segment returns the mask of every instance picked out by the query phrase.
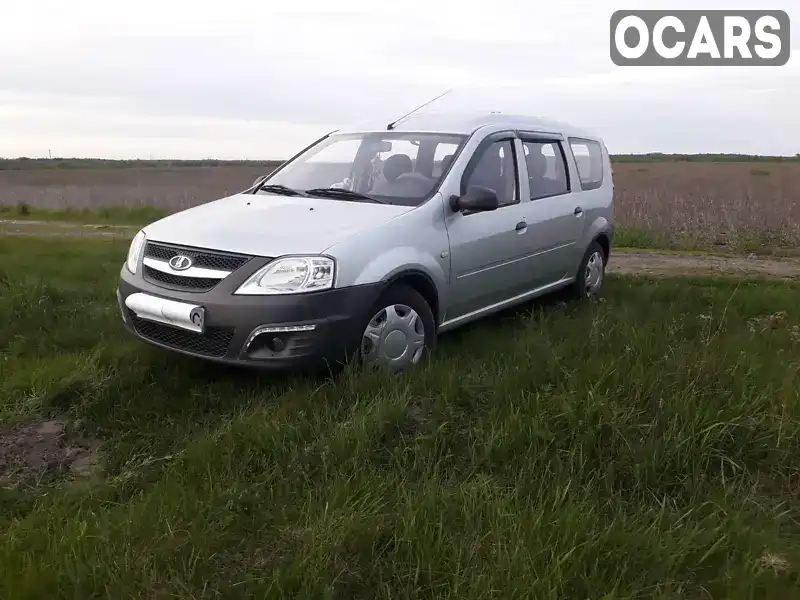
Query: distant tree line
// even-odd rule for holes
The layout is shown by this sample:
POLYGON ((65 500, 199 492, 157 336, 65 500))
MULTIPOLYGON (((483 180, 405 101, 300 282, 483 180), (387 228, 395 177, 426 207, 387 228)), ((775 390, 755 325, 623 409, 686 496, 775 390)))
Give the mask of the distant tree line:
POLYGON ((623 163, 664 162, 800 162, 800 153, 792 156, 753 155, 729 153, 679 154, 651 153, 644 154, 615 154, 611 156, 612 162, 623 163))
MULTIPOLYGON (((212 159, 190 160, 169 159, 165 160, 126 160, 83 158, 0 158, 0 170, 27 170, 50 169, 60 170, 79 169, 156 168, 211 167, 257 167, 274 169, 283 161, 275 160, 228 160, 212 159)), ((683 154, 648 153, 644 154, 612 154, 612 162, 619 163, 697 162, 701 163, 724 162, 800 162, 800 152, 794 156, 780 156, 733 154, 683 154)))
POLYGON ((148 168, 211 167, 229 166, 227 167, 246 166, 261 167, 273 165, 279 165, 282 161, 272 160, 229 160, 211 159, 189 160, 174 159, 160 160, 141 160, 137 159, 127 160, 88 158, 33 158, 21 157, 19 158, 0 158, 0 170, 21 170, 54 169, 58 170, 77 169, 148 168))

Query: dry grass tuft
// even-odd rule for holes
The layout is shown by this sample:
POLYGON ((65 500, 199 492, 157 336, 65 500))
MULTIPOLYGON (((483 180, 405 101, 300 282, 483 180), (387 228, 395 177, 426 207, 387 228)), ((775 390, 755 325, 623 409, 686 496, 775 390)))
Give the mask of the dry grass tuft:
MULTIPOLYGON (((615 216, 621 228, 618 243, 634 247, 701 248, 719 248, 748 252, 780 249, 787 250, 800 246, 800 163, 743 162, 739 163, 683 162, 615 163, 615 216)), ((0 170, 0 207, 25 207, 25 211, 47 209, 96 209, 113 206, 140 210, 144 207, 155 207, 173 212, 235 193, 249 187, 255 178, 274 169, 275 163, 264 163, 263 167, 244 165, 174 167, 88 168, 24 170, 0 170)))

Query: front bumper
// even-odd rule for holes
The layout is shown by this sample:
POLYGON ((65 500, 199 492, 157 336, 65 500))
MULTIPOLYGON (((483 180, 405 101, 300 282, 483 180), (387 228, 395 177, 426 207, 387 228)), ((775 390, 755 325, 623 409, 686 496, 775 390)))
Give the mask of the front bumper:
POLYGON ((171 290, 147 282, 139 275, 133 275, 123 266, 117 291, 118 303, 126 328, 139 338, 153 345, 187 355, 217 362, 264 368, 285 369, 337 363, 347 359, 358 347, 361 332, 370 309, 382 290, 382 284, 363 285, 303 294, 279 296, 237 296, 232 293, 250 273, 234 273, 207 292, 197 293, 171 290), (165 324, 140 319, 125 303, 127 296, 139 292, 166 299, 203 306, 205 314, 205 332, 201 334, 181 329, 165 324))

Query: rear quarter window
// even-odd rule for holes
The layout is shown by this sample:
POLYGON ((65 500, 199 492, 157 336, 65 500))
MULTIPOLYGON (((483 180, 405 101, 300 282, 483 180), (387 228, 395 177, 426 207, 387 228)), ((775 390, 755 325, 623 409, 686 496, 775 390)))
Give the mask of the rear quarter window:
POLYGON ((604 176, 603 159, 603 155, 601 145, 596 141, 577 138, 570 138, 569 143, 576 162, 577 169, 582 189, 587 190, 597 189, 602 186, 604 176))

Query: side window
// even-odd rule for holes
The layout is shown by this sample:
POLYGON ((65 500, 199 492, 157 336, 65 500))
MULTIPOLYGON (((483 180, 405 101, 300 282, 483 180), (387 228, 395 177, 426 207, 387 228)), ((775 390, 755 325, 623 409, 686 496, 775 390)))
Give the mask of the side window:
POLYGON ((578 173, 581 184, 582 190, 590 190, 599 188, 602 184, 603 180, 603 158, 601 146, 598 142, 591 140, 587 140, 575 138, 570 138, 570 146, 576 161, 578 173))
POLYGON ((528 174, 531 200, 568 193, 570 189, 565 160, 560 143, 555 141, 524 141, 523 145, 528 174))
POLYGON ((510 139, 493 143, 484 148, 480 157, 468 177, 466 184, 466 190, 471 186, 481 186, 494 190, 498 197, 500 206, 504 206, 518 202, 517 174, 514 159, 513 143, 510 139))

